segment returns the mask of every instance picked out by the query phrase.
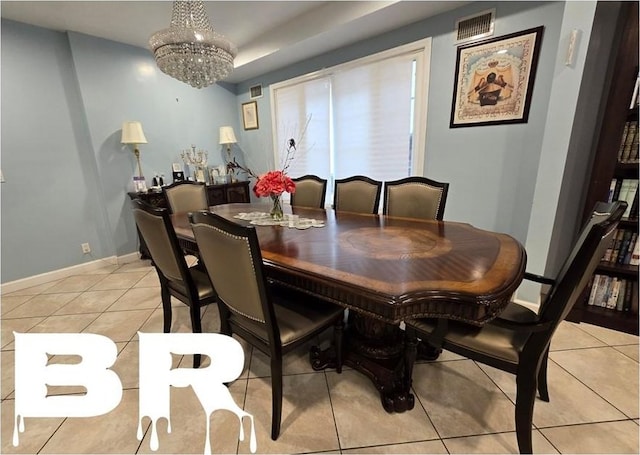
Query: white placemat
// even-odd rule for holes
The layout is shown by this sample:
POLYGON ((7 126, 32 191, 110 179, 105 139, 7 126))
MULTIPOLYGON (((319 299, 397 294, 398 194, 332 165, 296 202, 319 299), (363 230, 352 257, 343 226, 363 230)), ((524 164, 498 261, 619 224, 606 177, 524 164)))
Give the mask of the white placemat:
POLYGON ((240 219, 248 221, 252 224, 260 226, 269 226, 278 225, 284 227, 299 229, 307 229, 311 227, 321 228, 325 226, 324 221, 311 218, 301 218, 296 215, 284 214, 283 220, 279 221, 272 219, 269 213, 263 212, 248 212, 250 213, 241 212, 234 216, 234 218, 240 219))

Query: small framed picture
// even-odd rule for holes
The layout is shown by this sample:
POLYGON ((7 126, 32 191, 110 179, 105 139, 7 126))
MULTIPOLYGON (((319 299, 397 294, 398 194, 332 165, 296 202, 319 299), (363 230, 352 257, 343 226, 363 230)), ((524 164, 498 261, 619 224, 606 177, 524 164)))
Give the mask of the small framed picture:
POLYGON ((184 172, 181 170, 179 171, 173 171, 173 181, 175 182, 179 181, 183 181, 185 180, 184 176, 184 172))
POLYGON ((204 170, 201 168, 199 168, 195 170, 195 178, 196 182, 206 182, 204 170))
POLYGON ((249 130, 258 129, 259 127, 257 108, 257 101, 250 101, 252 102, 242 103, 242 110, 243 124, 244 130, 249 130))
POLYGON ((182 167, 180 163, 172 163, 172 171, 175 172, 180 172, 182 171, 182 167))
POLYGON ((142 176, 135 176, 133 177, 134 185, 134 191, 137 192, 147 192, 146 182, 144 177, 142 176))

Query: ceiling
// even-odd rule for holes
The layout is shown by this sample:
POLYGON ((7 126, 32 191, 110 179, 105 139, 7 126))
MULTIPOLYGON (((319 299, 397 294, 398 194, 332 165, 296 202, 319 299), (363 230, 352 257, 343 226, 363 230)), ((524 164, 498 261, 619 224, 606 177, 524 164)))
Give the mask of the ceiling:
MULTIPOLYGON (((466 1, 217 1, 205 2, 210 21, 215 31, 224 35, 238 47, 234 71, 227 81, 237 83, 285 66, 380 34, 470 3, 466 1)), ((151 34, 170 25, 173 2, 167 1, 1 1, 0 15, 5 18, 55 30, 77 32, 148 49, 148 40, 151 34)))

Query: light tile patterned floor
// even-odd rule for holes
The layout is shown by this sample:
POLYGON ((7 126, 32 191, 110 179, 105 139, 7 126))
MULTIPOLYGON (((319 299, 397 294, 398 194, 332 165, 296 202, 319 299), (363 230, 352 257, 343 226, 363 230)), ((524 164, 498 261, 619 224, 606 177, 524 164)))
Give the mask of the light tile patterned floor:
MULTIPOLYGON (((136 439, 138 416, 138 332, 161 332, 162 317, 157 276, 148 261, 139 261, 118 267, 110 266, 87 275, 79 275, 2 296, 1 347, 1 453, 116 453, 120 454, 151 453, 149 420, 143 421, 144 440, 136 439), (104 334, 116 342, 120 354, 114 367, 125 388, 120 405, 109 414, 88 418, 28 418, 18 447, 12 445, 14 397, 14 351, 13 332, 84 332, 104 334)), ((313 372, 308 361, 308 345, 285 358, 284 399, 281 437, 275 442, 270 439, 271 400, 268 358, 241 342, 245 350, 245 372, 229 387, 235 401, 255 418, 259 453, 517 453, 514 423, 515 382, 511 375, 446 352, 435 362, 417 364, 414 374, 415 409, 401 414, 387 414, 381 407, 378 393, 366 377, 348 368, 339 376, 335 371, 313 372)), ((535 453, 639 453, 639 358, 638 337, 588 325, 564 322, 553 339, 549 365, 550 403, 535 402, 533 442, 535 453)), ((205 414, 191 388, 174 388, 171 393, 171 434, 164 420, 157 425, 160 443, 158 453, 204 453, 205 414)), ((217 412, 212 418, 211 444, 213 453, 250 453, 248 441, 238 442, 238 420, 229 412, 217 412)), ((190 332, 187 307, 175 301, 172 332, 190 332)), ((210 306, 203 311, 203 330, 217 333, 219 325, 217 308, 210 306)), ((174 358, 176 366, 190 367, 191 357, 174 358)))

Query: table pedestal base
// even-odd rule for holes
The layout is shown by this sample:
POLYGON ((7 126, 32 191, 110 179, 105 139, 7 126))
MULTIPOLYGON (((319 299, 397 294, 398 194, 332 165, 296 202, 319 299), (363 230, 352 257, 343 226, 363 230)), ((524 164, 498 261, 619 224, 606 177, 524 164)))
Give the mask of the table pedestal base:
MULTIPOLYGON (((373 382, 380 394, 382 406, 388 412, 403 412, 413 409, 415 401, 410 389, 411 378, 407 378, 404 355, 404 332, 396 326, 351 312, 348 325, 344 332, 343 345, 343 365, 348 366, 366 375, 373 382)), ((335 353, 332 348, 322 351, 315 347, 311 352, 311 363, 314 370, 321 370, 327 368, 336 368, 335 353)))

